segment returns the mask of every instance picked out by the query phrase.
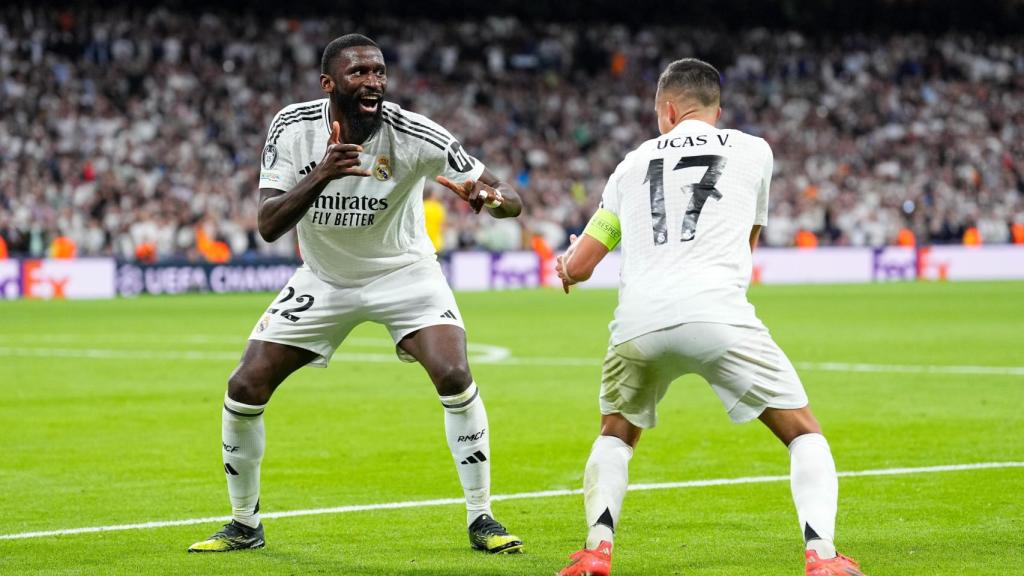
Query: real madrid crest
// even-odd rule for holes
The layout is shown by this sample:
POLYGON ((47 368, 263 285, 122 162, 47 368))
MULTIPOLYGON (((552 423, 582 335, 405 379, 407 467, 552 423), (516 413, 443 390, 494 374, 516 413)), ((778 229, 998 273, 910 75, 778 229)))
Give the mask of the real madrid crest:
POLYGON ((278 155, 276 148, 273 144, 267 144, 263 152, 262 162, 263 168, 268 170, 272 168, 276 162, 278 155))
POLYGON ((271 319, 271 315, 264 315, 259 322, 256 328, 257 333, 262 333, 269 325, 271 319))
POLYGON ((374 177, 380 181, 386 181, 392 179, 392 168, 390 165, 390 158, 386 155, 381 155, 377 157, 373 171, 374 177))

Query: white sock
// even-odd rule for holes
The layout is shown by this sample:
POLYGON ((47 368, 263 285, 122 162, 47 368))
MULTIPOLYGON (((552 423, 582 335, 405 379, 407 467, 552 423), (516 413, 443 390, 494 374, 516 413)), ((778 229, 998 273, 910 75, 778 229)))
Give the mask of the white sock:
POLYGON ((586 467, 584 481, 584 498, 586 518, 589 529, 585 548, 594 549, 603 541, 613 542, 614 530, 618 522, 628 484, 628 465, 634 449, 615 436, 599 436, 594 443, 586 467))
POLYGON ((247 526, 255 528, 260 524, 259 505, 260 467, 265 448, 265 435, 262 415, 266 405, 250 405, 234 401, 225 394, 224 408, 222 414, 222 429, 223 461, 234 520, 247 526))
POLYGON ((803 434, 793 440, 789 446, 791 457, 791 487, 801 529, 804 535, 807 549, 816 551, 820 558, 831 558, 837 555, 833 544, 838 501, 838 479, 834 462, 828 442, 820 433, 803 434))
POLYGON ((445 427, 448 444, 457 468, 459 478, 465 494, 467 509, 467 526, 483 513, 493 516, 490 505, 490 457, 487 414, 477 386, 472 382, 465 391, 457 395, 440 397, 445 413, 445 427))

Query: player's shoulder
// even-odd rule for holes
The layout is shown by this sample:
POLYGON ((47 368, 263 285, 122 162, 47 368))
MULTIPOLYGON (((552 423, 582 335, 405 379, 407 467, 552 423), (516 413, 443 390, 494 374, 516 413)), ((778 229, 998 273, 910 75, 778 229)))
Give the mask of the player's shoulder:
POLYGON ((613 173, 613 177, 620 176, 624 173, 636 167, 639 167, 645 170, 651 159, 659 155, 658 141, 664 137, 662 134, 647 140, 626 154, 613 173))
POLYGON ((618 165, 613 173, 613 177, 620 175, 637 165, 642 164, 651 156, 648 144, 652 141, 649 141, 626 154, 623 159, 618 165))
POLYGON ((271 127, 268 133, 268 140, 275 141, 283 134, 297 130, 301 130, 319 126, 327 122, 328 114, 328 98, 290 104, 281 109, 274 117, 271 123, 271 127))
POLYGON ((728 128, 717 130, 721 135, 725 136, 745 153, 754 156, 759 156, 771 158, 773 154, 770 146, 766 140, 759 136, 745 132, 741 130, 728 128))
POLYGON ((449 131, 426 116, 404 109, 396 103, 385 101, 382 105, 382 118, 385 125, 395 132, 396 139, 424 142, 444 151, 455 139, 449 131))

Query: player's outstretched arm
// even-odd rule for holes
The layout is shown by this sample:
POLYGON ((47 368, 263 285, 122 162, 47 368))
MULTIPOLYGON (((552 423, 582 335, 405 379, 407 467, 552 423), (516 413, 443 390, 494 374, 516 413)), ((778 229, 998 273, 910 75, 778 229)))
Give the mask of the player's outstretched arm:
POLYGON ((371 171, 360 168, 359 153, 363 151, 360 145, 342 143, 340 139, 341 129, 340 123, 336 121, 332 123, 332 133, 323 159, 314 169, 287 192, 270 188, 261 188, 258 216, 258 229, 262 238, 269 242, 273 242, 295 226, 320 195, 330 181, 347 176, 370 177, 371 171))
POLYGON ((522 211, 522 201, 515 189, 498 179, 485 168, 478 180, 469 179, 461 183, 456 183, 443 176, 437 176, 436 181, 456 193, 459 197, 468 202, 475 212, 479 213, 483 207, 487 207, 490 214, 496 218, 517 217, 522 211))

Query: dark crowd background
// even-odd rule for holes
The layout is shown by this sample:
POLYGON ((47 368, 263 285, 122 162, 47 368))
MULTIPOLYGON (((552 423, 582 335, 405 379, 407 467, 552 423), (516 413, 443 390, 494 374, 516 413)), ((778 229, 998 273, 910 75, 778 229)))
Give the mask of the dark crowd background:
POLYGON ((10 256, 40 256, 73 246, 73 253, 145 260, 212 257, 204 246, 220 242, 234 258, 294 255, 293 239, 267 245, 255 233, 259 157, 270 120, 284 104, 319 98, 319 57, 325 43, 346 32, 368 33, 382 46, 389 68, 389 99, 443 124, 494 172, 520 189, 529 210, 522 218, 505 222, 475 216, 442 189, 427 186, 447 208, 444 249, 528 249, 537 237, 555 249, 581 228, 596 206, 606 179, 626 152, 658 133, 652 103, 657 76, 667 62, 687 55, 706 59, 723 71, 723 125, 767 138, 776 160, 766 244, 776 246, 1024 242, 1024 1, 926 2, 909 0, 740 2, 514 2, 491 0, 484 9, 471 2, 308 2, 297 8, 260 0, 249 2, 17 4, 0 7, 0 239, 10 256))

